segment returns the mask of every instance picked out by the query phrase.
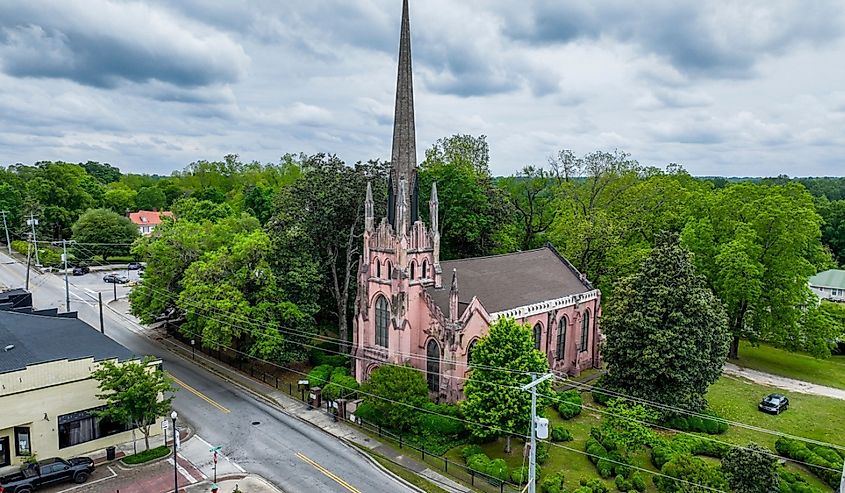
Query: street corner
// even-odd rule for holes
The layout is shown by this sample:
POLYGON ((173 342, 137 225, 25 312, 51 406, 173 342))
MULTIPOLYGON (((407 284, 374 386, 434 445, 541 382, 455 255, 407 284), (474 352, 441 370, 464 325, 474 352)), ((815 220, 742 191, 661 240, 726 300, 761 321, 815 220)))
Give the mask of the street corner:
POLYGON ((213 489, 215 485, 209 482, 193 485, 186 489, 186 493, 202 493, 212 491, 219 493, 250 492, 248 493, 285 493, 262 477, 255 475, 243 475, 241 476, 232 476, 220 479, 216 484, 217 490, 213 489))
POLYGON ((106 491, 118 491, 122 493, 159 493, 172 492, 174 488, 174 482, 178 481, 179 488, 188 491, 191 486, 204 482, 207 478, 201 471, 179 453, 175 469, 172 457, 145 465, 133 467, 126 467, 117 462, 99 466, 86 483, 78 485, 66 484, 38 490, 47 493, 96 493, 106 491))

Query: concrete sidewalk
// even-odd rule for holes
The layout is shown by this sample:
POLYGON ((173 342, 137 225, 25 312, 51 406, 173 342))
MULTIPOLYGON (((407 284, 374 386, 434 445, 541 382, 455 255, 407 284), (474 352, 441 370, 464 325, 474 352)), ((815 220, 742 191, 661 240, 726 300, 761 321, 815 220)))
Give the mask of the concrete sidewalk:
MULTIPOLYGON (((232 493, 236 491, 244 493, 281 493, 283 492, 262 478, 254 475, 249 475, 244 477, 219 480, 217 484, 217 493, 232 493)), ((188 493, 198 493, 211 492, 213 486, 210 482, 206 481, 187 487, 184 491, 188 493)))
MULTIPOLYGON (((431 469, 427 465, 405 455, 363 433, 354 427, 342 421, 335 422, 328 414, 319 410, 309 409, 305 403, 283 391, 252 378, 200 352, 195 353, 194 362, 200 364, 224 378, 250 391, 255 395, 283 409, 288 414, 313 425, 340 439, 375 452, 402 467, 428 479, 439 487, 452 493, 470 493, 474 491, 431 469)), ((167 348, 188 359, 192 359, 191 348, 170 337, 158 340, 167 348)), ((368 455, 367 456, 377 467, 384 468, 368 455)))

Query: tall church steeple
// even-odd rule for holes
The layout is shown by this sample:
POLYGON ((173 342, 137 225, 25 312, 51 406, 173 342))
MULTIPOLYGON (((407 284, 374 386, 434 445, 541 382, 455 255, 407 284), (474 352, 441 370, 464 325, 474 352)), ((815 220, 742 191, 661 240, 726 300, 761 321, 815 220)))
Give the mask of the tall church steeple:
POLYGON ((397 223, 400 209, 404 206, 407 227, 417 221, 419 213, 418 204, 419 190, 416 171, 417 161, 416 150, 411 42, 408 0, 403 0, 403 7, 400 38, 398 71, 395 106, 394 128, 391 161, 388 217, 396 232, 403 233, 407 231, 398 231, 402 226, 397 223), (406 184, 406 192, 404 198, 404 204, 400 204, 400 184, 403 180, 406 184))

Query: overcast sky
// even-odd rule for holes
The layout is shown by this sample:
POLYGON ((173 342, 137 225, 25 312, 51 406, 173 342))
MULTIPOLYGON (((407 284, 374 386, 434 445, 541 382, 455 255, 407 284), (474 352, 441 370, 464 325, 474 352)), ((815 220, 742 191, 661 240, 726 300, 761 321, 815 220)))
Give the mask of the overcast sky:
MULTIPOLYGON (((543 165, 559 148, 581 153, 619 148, 649 166, 679 162, 695 175, 845 175, 845 10, 841 0, 777 1, 411 0, 418 148, 419 159, 434 140, 456 133, 487 134, 494 174, 510 174, 528 164, 543 165)), ((168 174, 198 159, 214 160, 235 152, 245 161, 277 162, 284 153, 333 152, 350 162, 375 158, 389 159, 401 0, 1 0, 0 9, 0 164, 41 160, 106 161, 126 171, 168 174)))

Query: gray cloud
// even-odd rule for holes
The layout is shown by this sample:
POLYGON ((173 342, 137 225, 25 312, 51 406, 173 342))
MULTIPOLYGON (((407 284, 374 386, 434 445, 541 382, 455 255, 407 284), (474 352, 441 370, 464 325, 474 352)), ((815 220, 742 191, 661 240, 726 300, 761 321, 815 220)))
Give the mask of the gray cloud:
POLYGON ((652 53, 664 58, 682 72, 705 77, 745 78, 751 76, 758 61, 767 55, 778 55, 803 43, 824 43, 839 37, 843 33, 841 3, 834 0, 811 2, 792 1, 710 2, 679 2, 667 0, 634 3, 622 1, 595 2, 584 0, 561 2, 554 0, 534 0, 503 8, 504 32, 513 39, 530 43, 551 44, 610 39, 635 45, 646 53, 652 53))
POLYGON ((96 0, 84 3, 54 0, 39 2, 21 3, 5 2, 0 5, 0 28, 2 32, 0 55, 3 70, 8 74, 21 77, 65 78, 86 85, 111 88, 125 81, 134 82, 160 81, 179 86, 193 87, 235 82, 241 78, 250 60, 243 49, 228 36, 189 19, 183 18, 167 10, 136 2, 119 3, 109 0, 96 0))

